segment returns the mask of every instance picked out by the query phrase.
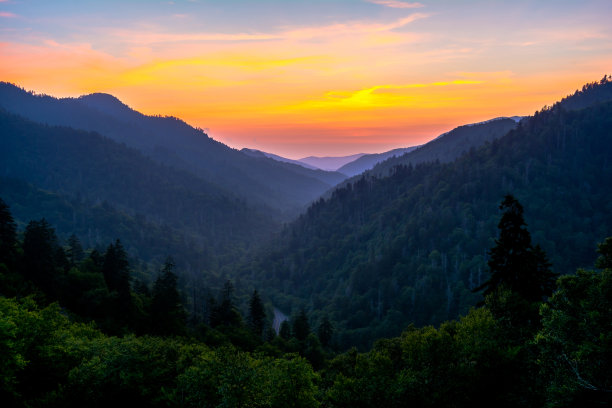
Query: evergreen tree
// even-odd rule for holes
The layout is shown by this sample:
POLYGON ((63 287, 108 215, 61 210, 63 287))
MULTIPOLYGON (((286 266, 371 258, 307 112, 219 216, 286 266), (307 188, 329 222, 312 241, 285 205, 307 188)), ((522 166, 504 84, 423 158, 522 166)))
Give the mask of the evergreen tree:
POLYGON ((292 329, 294 337, 301 341, 305 340, 308 336, 310 332, 310 328, 307 316, 304 310, 305 309, 301 309, 299 314, 293 321, 293 325, 292 329))
POLYGON ((242 318, 239 311, 237 309, 233 300, 233 295, 234 287, 230 280, 227 280, 222 289, 220 299, 213 313, 215 317, 213 321, 217 324, 211 326, 219 325, 226 326, 240 326, 242 323, 242 318))
POLYGON ((80 242, 74 233, 68 239, 68 249, 67 247, 66 255, 70 263, 70 266, 75 266, 79 263, 84 259, 84 252, 80 242))
POLYGON ((489 259, 488 264, 491 274, 490 278, 474 291, 484 290, 483 294, 485 297, 496 292, 501 288, 512 291, 527 301, 540 301, 551 294, 554 287, 554 280, 556 275, 551 272, 549 263, 544 252, 539 246, 533 247, 531 243, 531 237, 527 229, 523 216, 523 207, 512 195, 506 195, 499 208, 504 211, 498 225, 499 231, 499 237, 495 240, 496 245, 489 251, 489 259))
POLYGON ((250 328, 257 337, 261 337, 264 329, 266 316, 263 304, 257 291, 258 290, 254 290, 249 303, 249 310, 248 321, 250 328))
POLYGON ((4 201, 0 198, 0 262, 8 265, 14 262, 16 241, 16 225, 8 207, 4 201))
POLYGON ((117 239, 115 243, 108 246, 104 256, 102 271, 109 291, 116 291, 121 296, 126 296, 129 292, 129 264, 126 253, 119 239, 117 239))
POLYGON ((183 307, 177 287, 177 277, 174 272, 174 261, 169 257, 166 261, 160 275, 155 282, 153 289, 153 295, 151 305, 152 331, 157 334, 163 335, 182 334, 185 330, 186 313, 183 307))
MULTIPOLYGON (((121 325, 129 323, 132 319, 132 303, 129 278, 130 280, 129 264, 126 253, 119 239, 114 244, 110 244, 104 256, 102 268, 103 275, 109 292, 116 294, 109 313, 121 325)), ((119 329, 118 326, 113 329, 119 329)))
POLYGON ((600 255, 596 261, 596 267, 602 269, 612 269, 612 237, 607 237, 603 243, 598 244, 598 247, 597 251, 600 255))
POLYGON ((317 334, 320 342, 324 347, 328 346, 331 340, 333 333, 333 327, 327 316, 324 317, 318 328, 317 334))
POLYGON ((285 319, 280 325, 279 332, 279 336, 285 340, 289 340, 291 337, 291 328, 289 322, 285 319))
POLYGON ((44 218, 38 221, 30 221, 26 227, 23 244, 23 256, 24 274, 29 279, 45 293, 53 299, 57 299, 59 288, 59 278, 55 270, 58 258, 58 249, 57 238, 54 230, 44 218))

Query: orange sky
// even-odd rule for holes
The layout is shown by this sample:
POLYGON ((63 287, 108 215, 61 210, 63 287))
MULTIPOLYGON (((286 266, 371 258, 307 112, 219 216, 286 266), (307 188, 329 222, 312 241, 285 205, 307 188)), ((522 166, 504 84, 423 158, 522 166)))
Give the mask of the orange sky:
POLYGON ((58 96, 74 96, 94 92, 109 92, 142 113, 175 115, 196 126, 208 129, 212 137, 232 146, 257 148, 293 158, 315 155, 334 155, 381 151, 422 143, 455 126, 501 116, 526 115, 569 94, 582 85, 612 71, 611 7, 607 1, 564 2, 486 2, 482 1, 411 3, 392 0, 342 0, 325 2, 260 2, 258 7, 246 1, 104 2, 106 6, 75 5, 70 2, 23 2, 0 0, 0 79, 33 90, 58 96))

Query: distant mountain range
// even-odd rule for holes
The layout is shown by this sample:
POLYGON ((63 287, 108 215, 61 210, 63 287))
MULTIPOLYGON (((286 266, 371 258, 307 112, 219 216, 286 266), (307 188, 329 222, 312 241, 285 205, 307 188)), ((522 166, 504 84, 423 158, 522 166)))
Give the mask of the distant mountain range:
POLYGON ((308 165, 313 166, 320 169, 330 171, 336 171, 341 167, 367 154, 365 153, 356 154, 347 156, 337 156, 323 157, 311 156, 299 159, 299 161, 308 165))
POLYGON ((0 106, 7 111, 39 123, 64 126, 95 132, 143 152, 157 162, 188 171, 209 182, 216 184, 255 205, 263 205, 279 213, 278 219, 287 219, 302 210, 304 206, 344 178, 342 174, 311 170, 298 165, 244 154, 210 138, 202 130, 194 128, 177 118, 144 115, 132 109, 111 95, 98 93, 75 98, 57 98, 28 92, 10 83, 0 83, 0 106))
POLYGON ((300 161, 286 158, 272 153, 264 152, 260 150, 254 149, 244 148, 240 150, 245 154, 252 156, 252 157, 267 158, 273 159, 277 161, 282 162, 294 164, 313 170, 322 170, 319 168, 300 161))
POLYGON ((391 157, 398 157, 410 152, 418 148, 418 146, 414 146, 412 147, 400 148, 385 152, 376 154, 366 154, 340 167, 337 171, 348 176, 354 176, 363 173, 363 172, 372 168, 377 164, 391 157))

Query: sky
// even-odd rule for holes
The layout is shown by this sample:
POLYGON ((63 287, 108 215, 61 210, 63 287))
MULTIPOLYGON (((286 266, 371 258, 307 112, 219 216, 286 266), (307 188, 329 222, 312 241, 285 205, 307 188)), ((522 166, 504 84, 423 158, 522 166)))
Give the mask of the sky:
POLYGON ((236 148, 256 148, 292 158, 377 152, 421 144, 454 127, 502 116, 527 115, 612 72, 612 0, 540 0, 536 1, 456 0, 407 1, 397 0, 221 0, 127 1, 0 0, 0 81, 9 81, 29 90, 61 97, 100 92, 111 93, 139 112, 175 116, 207 131, 211 137, 236 148))

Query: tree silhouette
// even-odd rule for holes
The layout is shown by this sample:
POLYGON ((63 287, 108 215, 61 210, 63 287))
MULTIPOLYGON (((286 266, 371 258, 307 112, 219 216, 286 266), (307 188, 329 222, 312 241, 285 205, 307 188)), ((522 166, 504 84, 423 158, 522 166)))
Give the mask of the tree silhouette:
POLYGON ((485 297, 502 288, 512 291, 528 301, 540 301, 551 294, 554 287, 555 274, 550 270, 550 264, 544 252, 539 246, 533 247, 530 235, 523 217, 523 206, 511 195, 506 195, 499 208, 504 211, 498 225, 499 231, 499 237, 495 240, 496 245, 489 251, 489 259, 488 264, 491 274, 490 278, 474 291, 482 290, 485 297))
POLYGON ((318 328, 317 334, 320 342, 324 347, 328 346, 331 340, 333 333, 333 327, 327 316, 324 317, 318 328))
POLYGON ((310 332, 310 327, 307 316, 304 310, 305 309, 301 309, 299 314, 293 321, 293 336, 301 341, 305 340, 308 336, 310 332))
POLYGON ((156 281, 153 288, 153 295, 151 305, 152 331, 157 334, 164 335, 180 334, 184 333, 186 314, 181 301, 177 286, 177 277, 174 272, 175 265, 173 259, 168 257, 161 272, 156 281))
POLYGON ((250 299, 249 308, 249 312, 248 321, 250 328, 254 334, 260 337, 262 336, 265 323, 266 316, 263 304, 256 289, 254 291, 250 299))
POLYGON ((0 263, 10 264, 14 261, 16 241, 16 225, 8 207, 4 201, 0 198, 0 263))

